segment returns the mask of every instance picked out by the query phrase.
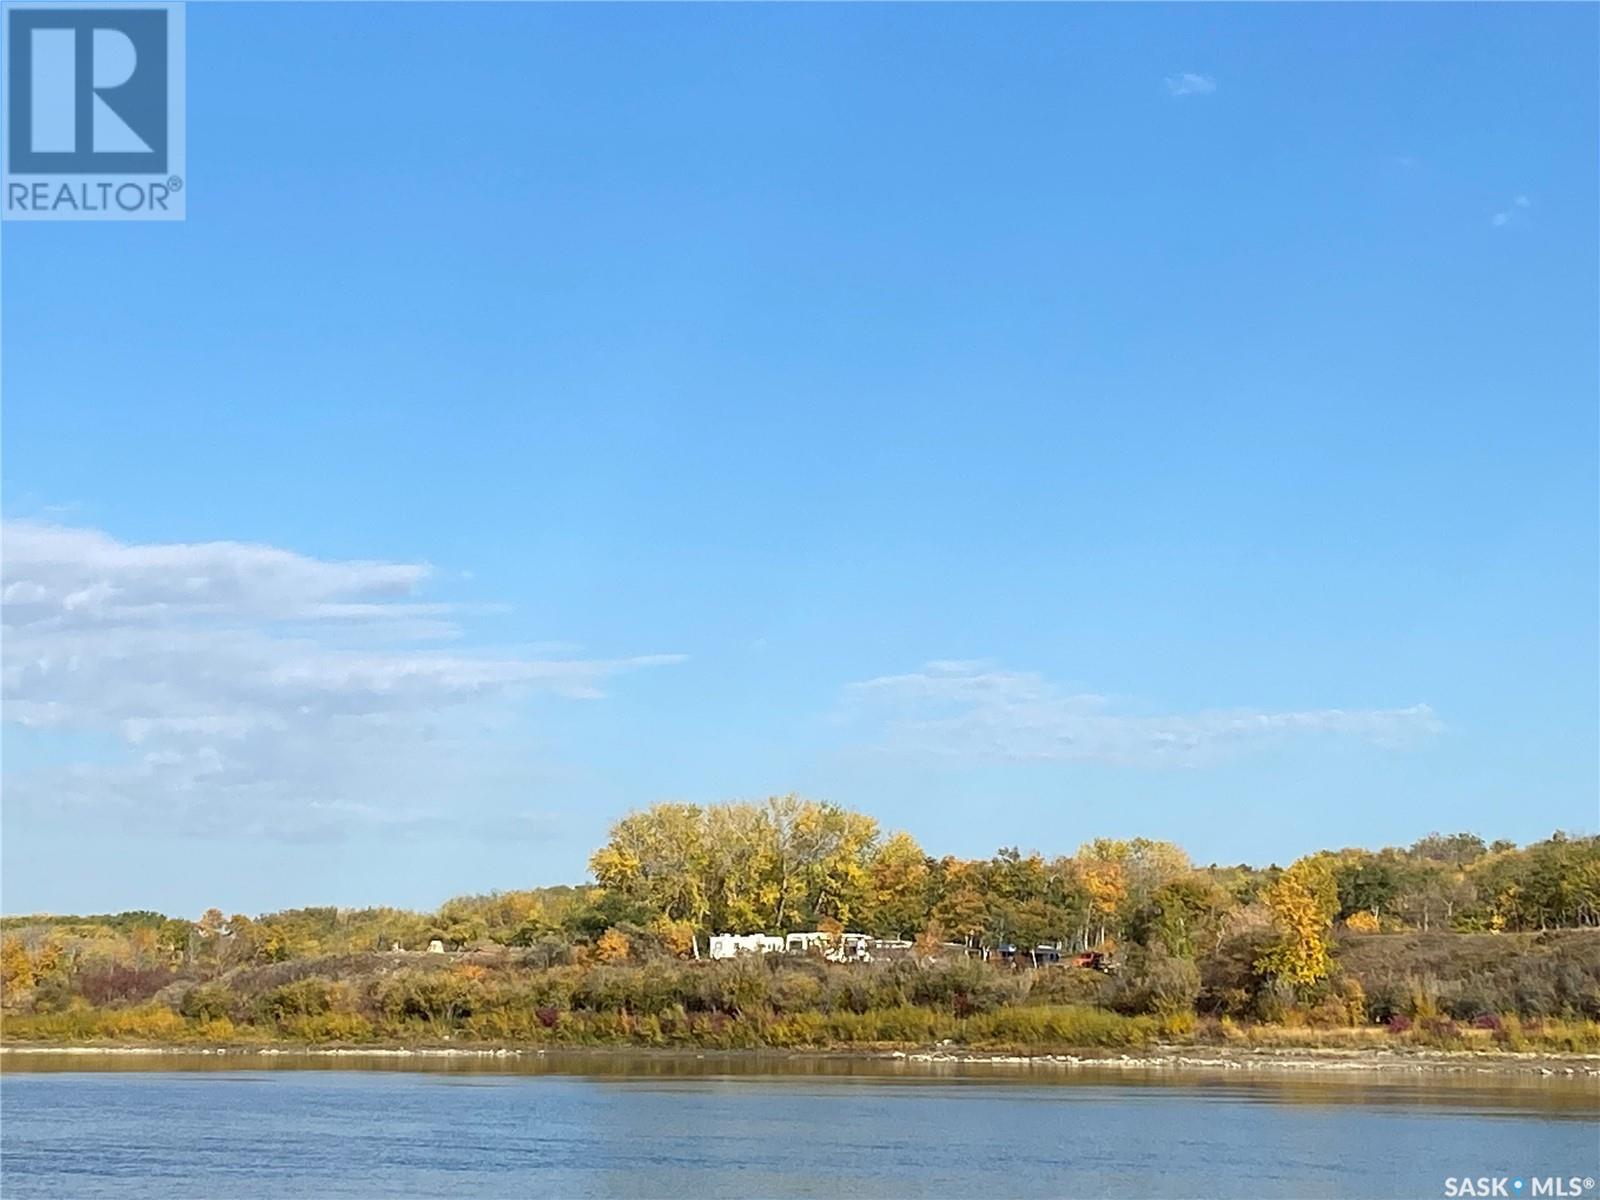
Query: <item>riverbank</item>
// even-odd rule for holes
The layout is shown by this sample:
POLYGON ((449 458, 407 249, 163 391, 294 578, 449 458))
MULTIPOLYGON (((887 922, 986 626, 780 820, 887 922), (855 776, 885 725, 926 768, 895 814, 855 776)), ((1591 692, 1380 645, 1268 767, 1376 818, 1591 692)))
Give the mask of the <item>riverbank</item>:
POLYGON ((428 1060, 541 1062, 560 1061, 603 1063, 625 1057, 661 1062, 727 1063, 753 1067, 762 1063, 847 1062, 902 1068, 968 1066, 1010 1067, 1044 1071, 1105 1070, 1173 1072, 1224 1071, 1386 1075, 1427 1073, 1600 1079, 1600 1055, 1395 1049, 1243 1048, 1200 1046, 1152 1046, 1136 1054, 1099 1052, 1015 1053, 975 1051, 949 1047, 717 1050, 566 1047, 558 1049, 496 1045, 458 1046, 312 1046, 78 1045, 0 1044, 0 1063, 24 1067, 31 1061, 105 1057, 156 1062, 165 1058, 196 1057, 248 1064, 254 1062, 278 1064, 302 1059, 333 1067, 342 1062, 428 1060))

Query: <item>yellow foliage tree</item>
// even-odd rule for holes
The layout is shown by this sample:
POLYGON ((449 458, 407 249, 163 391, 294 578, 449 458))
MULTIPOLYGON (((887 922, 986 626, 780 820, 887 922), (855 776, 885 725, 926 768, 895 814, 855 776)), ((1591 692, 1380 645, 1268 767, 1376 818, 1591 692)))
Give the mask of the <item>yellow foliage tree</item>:
POLYGON ((855 919, 867 894, 869 862, 878 837, 878 827, 875 819, 829 803, 802 802, 791 825, 791 848, 805 909, 816 920, 829 916, 846 925, 855 919))
POLYGON ((944 893, 930 915, 930 921, 951 932, 969 945, 974 945, 982 934, 987 918, 987 907, 974 864, 947 856, 940 864, 944 880, 944 893))
POLYGON ((1332 971, 1331 936, 1332 920, 1338 906, 1337 890, 1332 869, 1326 856, 1314 855, 1297 861, 1274 883, 1264 896, 1279 934, 1277 941, 1255 964, 1257 969, 1282 981, 1299 986, 1309 985, 1327 977, 1332 971))
POLYGON ((680 958, 689 957, 695 948, 695 935, 694 926, 689 921, 675 921, 662 917, 651 922, 650 931, 660 938, 662 944, 670 953, 680 958))
POLYGON ((927 906, 928 867, 926 855, 918 843, 908 833, 896 832, 886 839, 873 856, 869 869, 870 908, 877 928, 872 931, 884 936, 901 936, 917 927, 923 921, 927 906))
POLYGON ((32 988, 35 978, 33 964, 25 946, 18 937, 6 937, 0 944, 0 987, 8 1000, 14 993, 32 988))
POLYGON ((1109 928, 1115 928, 1117 917, 1128 896, 1127 864, 1131 850, 1128 843, 1111 839, 1098 839, 1080 848, 1077 857, 1078 873, 1090 902, 1086 926, 1098 923, 1097 943, 1106 944, 1109 928))
POLYGON ((780 898, 783 888, 779 870, 782 851, 778 827, 773 814, 774 801, 766 805, 743 803, 713 805, 705 809, 709 915, 708 920, 713 930, 740 932, 760 931, 780 932, 780 898))
POLYGON ((608 928, 599 938, 595 947, 595 956, 601 963, 617 963, 626 961, 630 957, 632 949, 631 942, 626 934, 616 928, 608 928))
POLYGON ((589 865, 598 884, 647 906, 670 919, 699 922, 706 915, 708 904, 705 890, 706 866, 702 811, 698 806, 685 804, 658 804, 644 811, 631 813, 612 826, 608 843, 593 854, 589 865))

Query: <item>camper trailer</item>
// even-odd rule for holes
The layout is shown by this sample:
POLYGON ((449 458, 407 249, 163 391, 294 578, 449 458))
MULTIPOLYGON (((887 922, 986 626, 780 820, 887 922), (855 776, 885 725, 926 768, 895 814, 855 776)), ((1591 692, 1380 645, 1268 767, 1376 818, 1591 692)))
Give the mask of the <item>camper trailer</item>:
POLYGON ((738 935, 734 934, 718 934, 710 936, 710 959, 730 959, 745 954, 781 953, 785 948, 784 939, 761 934, 738 935))

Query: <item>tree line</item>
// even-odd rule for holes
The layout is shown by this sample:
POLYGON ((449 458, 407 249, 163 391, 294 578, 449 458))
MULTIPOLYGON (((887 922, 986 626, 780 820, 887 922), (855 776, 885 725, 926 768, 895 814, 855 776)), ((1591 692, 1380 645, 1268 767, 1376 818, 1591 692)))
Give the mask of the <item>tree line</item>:
POLYGON ((712 805, 662 804, 624 816, 589 861, 594 878, 613 907, 636 918, 687 923, 701 930, 783 933, 829 921, 884 937, 913 938, 929 930, 972 947, 1056 943, 1077 948, 1160 939, 1173 953, 1186 953, 1253 914, 1293 922, 1296 905, 1309 904, 1318 922, 1343 923, 1358 932, 1420 930, 1508 931, 1600 925, 1600 838, 1557 835, 1524 848, 1468 833, 1431 834, 1404 848, 1323 850, 1287 867, 1195 866, 1179 845, 1145 838, 1089 840, 1073 854, 1052 856, 1005 847, 987 859, 933 858, 904 831, 883 836, 874 818, 833 805, 787 796, 756 803, 712 805))
POLYGON ((1005 847, 984 860, 930 855, 906 832, 883 833, 873 817, 835 805, 786 795, 757 803, 661 804, 622 817, 590 860, 593 884, 458 896, 430 914, 394 908, 300 908, 253 917, 211 909, 193 921, 147 911, 85 917, 8 916, 0 924, 0 983, 8 994, 60 985, 86 971, 96 1003, 140 990, 139 974, 191 967, 204 971, 391 950, 420 951, 436 940, 451 950, 488 945, 519 948, 552 961, 576 945, 604 958, 627 957, 627 947, 650 948, 673 957, 694 957, 712 932, 768 932, 836 928, 913 941, 930 952, 953 943, 975 950, 1046 945, 1193 961, 1248 933, 1258 947, 1257 972, 1294 987, 1329 976, 1336 931, 1353 935, 1406 931, 1514 932, 1600 926, 1600 838, 1560 834, 1524 847, 1467 833, 1429 835, 1404 848, 1319 850, 1285 867, 1197 865, 1171 841, 1096 839, 1063 856, 1005 847))

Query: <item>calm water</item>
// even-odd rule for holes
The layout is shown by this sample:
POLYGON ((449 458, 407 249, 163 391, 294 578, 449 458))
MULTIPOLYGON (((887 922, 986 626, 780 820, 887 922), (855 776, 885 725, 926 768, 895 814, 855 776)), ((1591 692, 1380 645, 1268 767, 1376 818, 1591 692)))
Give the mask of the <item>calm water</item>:
POLYGON ((1594 1083, 1563 1080, 1357 1082, 1342 1078, 1054 1074, 963 1068, 940 1074, 895 1073, 885 1064, 770 1064, 623 1058, 490 1067, 460 1062, 322 1070, 291 1062, 271 1069, 239 1069, 202 1057, 152 1070, 147 1060, 8 1060, 0 1088, 0 1189, 8 1200, 32 1197, 484 1197, 1013 1196, 1334 1197, 1441 1196, 1447 1175, 1600 1175, 1600 1096, 1594 1083))

